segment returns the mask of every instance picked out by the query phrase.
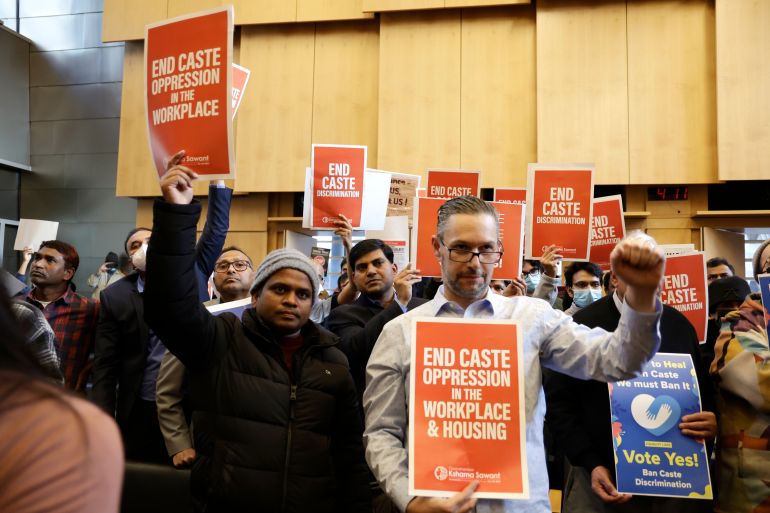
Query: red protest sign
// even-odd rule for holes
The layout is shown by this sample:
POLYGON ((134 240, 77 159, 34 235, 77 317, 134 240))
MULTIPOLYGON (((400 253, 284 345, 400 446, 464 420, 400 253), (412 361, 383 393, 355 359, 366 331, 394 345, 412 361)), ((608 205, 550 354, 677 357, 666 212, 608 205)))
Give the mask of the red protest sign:
POLYGON ((527 213, 526 259, 541 259, 546 247, 552 244, 558 246, 565 260, 587 261, 589 257, 590 228, 592 213, 593 183, 593 165, 558 164, 550 165, 530 164, 528 168, 528 182, 526 203, 527 213))
POLYGON ((504 202, 493 202, 492 204, 498 212, 499 228, 499 236, 504 252, 502 258, 495 266, 493 275, 495 279, 514 279, 520 277, 523 251, 524 223, 524 205, 504 202))
POLYGON ((414 223, 412 231, 411 249, 413 256, 414 268, 419 269, 422 277, 442 277, 441 270, 438 259, 433 252, 432 238, 436 233, 438 211, 441 205, 445 204, 445 199, 417 197, 414 204, 414 223))
POLYGON ((313 186, 312 190, 313 206, 311 212, 311 228, 316 229, 335 228, 333 221, 340 214, 346 215, 353 227, 360 227, 363 199, 364 177, 367 158, 367 146, 329 145, 312 145, 312 166, 313 186))
POLYGON ((428 169, 427 192, 427 197, 436 198, 451 198, 466 195, 479 196, 480 186, 480 175, 479 171, 458 170, 438 170, 428 169))
POLYGON ((494 188, 494 201, 505 203, 525 204, 526 200, 526 188, 494 188))
POLYGON ((232 64, 232 71, 233 75, 232 80, 232 116, 235 117, 238 108, 241 102, 250 74, 250 70, 237 64, 232 64))
POLYGON ((517 326, 510 320, 489 320, 479 321, 445 318, 418 318, 413 321, 411 347, 409 450, 409 494, 421 496, 449 496, 463 489, 469 481, 477 480, 481 483, 474 496, 484 498, 528 498, 528 482, 526 465, 522 353, 517 326))
POLYGON ((625 237, 625 227, 621 194, 593 199, 593 212, 591 230, 591 246, 590 255, 591 261, 599 265, 604 270, 610 270, 610 255, 615 246, 625 237))
POLYGON ((677 309, 688 319, 695 329, 701 343, 705 343, 708 314, 708 294, 706 276, 705 256, 703 252, 697 252, 689 254, 667 257, 665 273, 661 290, 661 302, 677 309))
POLYGON ((166 161, 180 150, 185 150, 186 155, 182 163, 206 179, 234 179, 234 160, 232 122, 232 75, 233 11, 231 6, 176 18, 148 25, 145 29, 145 103, 148 125, 148 137, 154 162, 159 176, 165 173, 166 161))

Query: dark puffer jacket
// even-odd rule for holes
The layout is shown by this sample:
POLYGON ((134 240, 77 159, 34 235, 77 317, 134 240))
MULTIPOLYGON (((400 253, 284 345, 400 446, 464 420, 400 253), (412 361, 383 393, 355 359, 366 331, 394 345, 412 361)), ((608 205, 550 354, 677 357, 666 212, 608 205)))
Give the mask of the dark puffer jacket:
POLYGON ((144 296, 146 322, 189 370, 195 444, 199 457, 192 470, 192 489, 200 508, 208 512, 308 512, 371 511, 366 465, 363 457, 362 428, 357 409, 357 394, 344 355, 334 347, 337 337, 309 322, 302 328, 303 346, 295 355, 294 380, 290 379, 278 342, 252 309, 245 311, 242 322, 231 313, 214 317, 198 302, 193 271, 196 222, 200 213, 200 204, 172 205, 157 200, 154 209, 154 225, 148 253, 147 280, 144 296))

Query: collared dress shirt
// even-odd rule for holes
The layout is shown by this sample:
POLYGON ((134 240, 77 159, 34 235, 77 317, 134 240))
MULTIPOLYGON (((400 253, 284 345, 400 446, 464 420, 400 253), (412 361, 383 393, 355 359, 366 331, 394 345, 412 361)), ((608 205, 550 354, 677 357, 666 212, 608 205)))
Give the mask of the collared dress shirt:
POLYGON ((578 378, 617 381, 635 376, 655 353, 660 341, 658 325, 662 307, 658 301, 655 313, 639 313, 624 304, 618 329, 613 333, 578 325, 562 312, 552 309, 547 302, 523 296, 508 298, 491 293, 464 309, 444 296, 442 286, 433 300, 398 317, 386 325, 374 348, 367 367, 367 386, 363 398, 366 417, 365 441, 367 462, 385 491, 402 512, 413 497, 408 495, 408 417, 410 366, 411 321, 415 317, 450 317, 472 319, 513 319, 517 321, 523 347, 523 361, 527 459, 530 500, 479 500, 475 508, 478 513, 496 512, 547 513, 551 511, 548 495, 548 480, 543 442, 543 423, 546 406, 541 381, 541 365, 578 378))

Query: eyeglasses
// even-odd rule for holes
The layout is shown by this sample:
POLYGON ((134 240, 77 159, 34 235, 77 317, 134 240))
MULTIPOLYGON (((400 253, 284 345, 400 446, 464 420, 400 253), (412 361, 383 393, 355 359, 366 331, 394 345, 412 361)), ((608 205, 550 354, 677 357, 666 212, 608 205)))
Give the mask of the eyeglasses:
POLYGON ((526 278, 528 276, 534 278, 540 275, 540 271, 536 268, 534 268, 529 271, 522 271, 521 276, 526 278))
POLYGON ((214 268, 215 272, 222 273, 227 273, 232 265, 236 272, 242 272, 246 270, 251 268, 251 264, 246 261, 239 261, 229 262, 224 261, 216 263, 214 268))
POLYGON ((475 252, 463 249, 456 249, 447 247, 441 239, 440 243, 446 247, 449 253, 449 260, 460 263, 468 263, 472 260, 474 256, 478 257, 480 263, 485 264, 495 264, 501 260, 503 253, 502 251, 489 251, 475 252))

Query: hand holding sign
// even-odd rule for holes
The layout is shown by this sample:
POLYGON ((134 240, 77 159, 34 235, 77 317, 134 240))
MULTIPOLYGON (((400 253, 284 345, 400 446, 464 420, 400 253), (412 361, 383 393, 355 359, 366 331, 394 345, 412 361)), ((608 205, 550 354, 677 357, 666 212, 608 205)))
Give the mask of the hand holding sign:
POLYGON ((502 294, 502 295, 506 297, 521 296, 526 296, 527 288, 526 282, 520 278, 514 278, 511 282, 505 289, 502 294))
POLYGON ((476 504, 476 499, 472 499, 471 495, 475 492, 479 485, 479 481, 472 481, 460 492, 448 498, 439 498, 417 497, 407 504, 406 513, 464 513, 472 511, 476 504))
POLYGON ((338 214, 338 219, 335 219, 331 222, 336 226, 334 233, 342 238, 342 241, 345 248, 346 254, 349 254, 352 247, 352 233, 353 229, 349 219, 343 214, 338 214))
POLYGON ((717 422, 714 412, 702 411, 683 416, 679 425, 682 434, 700 440, 704 440, 713 439, 717 433, 717 422))
POLYGON ((27 265, 31 260, 33 252, 34 254, 34 250, 33 248, 29 246, 25 246, 22 251, 22 263, 26 263, 27 265))
POLYGON ((654 312, 656 293, 662 279, 665 268, 665 256, 652 238, 644 234, 640 234, 621 241, 614 249, 611 254, 611 268, 615 275, 628 286, 625 298, 626 302, 634 309, 641 312, 654 312))
POLYGON ((189 204, 193 198, 193 193, 192 182, 198 178, 198 175, 189 168, 179 165, 185 154, 184 149, 169 159, 167 166, 167 171, 161 178, 160 184, 162 193, 165 201, 174 204, 189 204))
POLYGON ((602 466, 596 466, 591 473, 591 486, 592 490, 604 503, 613 504, 621 504, 627 502, 632 498, 632 494, 622 494, 618 493, 610 473, 606 467, 602 466))
POLYGON ((557 277, 557 268, 562 259, 562 256, 560 252, 560 248, 555 245, 549 245, 545 250, 542 257, 541 262, 543 266, 545 274, 552 278, 557 277))
POLYGON ((408 263, 396 276, 394 280, 394 287, 398 300, 403 304, 408 304, 412 297, 412 286, 421 281, 421 277, 419 274, 419 269, 412 269, 412 264, 408 263))

